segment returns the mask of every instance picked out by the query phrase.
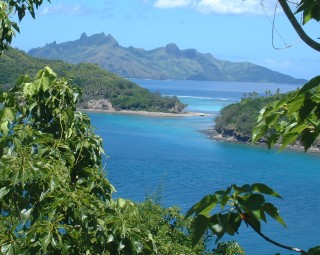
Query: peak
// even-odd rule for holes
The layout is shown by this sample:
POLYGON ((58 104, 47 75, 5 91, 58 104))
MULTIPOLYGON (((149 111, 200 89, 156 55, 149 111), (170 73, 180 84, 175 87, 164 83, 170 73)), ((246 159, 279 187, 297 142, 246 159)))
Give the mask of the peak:
POLYGON ((176 44, 172 43, 168 44, 165 48, 165 49, 167 53, 175 56, 179 56, 181 52, 180 51, 180 50, 176 44))
POLYGON ((104 32, 98 34, 92 35, 95 36, 99 38, 106 38, 106 36, 104 32))
POLYGON ((115 46, 119 46, 119 44, 115 38, 110 34, 108 34, 106 38, 107 43, 110 45, 115 46))
POLYGON ((112 37, 109 33, 107 37, 103 31, 102 33, 96 34, 90 35, 92 36, 87 36, 87 34, 86 33, 82 33, 82 34, 79 41, 84 45, 100 45, 107 44, 113 46, 119 46, 117 41, 112 37))
POLYGON ((108 34, 106 38, 108 39, 106 40, 115 40, 115 38, 110 34, 108 34))
POLYGON ((80 39, 81 40, 87 39, 88 37, 86 33, 85 32, 81 34, 80 39))
POLYGON ((172 49, 179 50, 178 46, 174 43, 171 43, 169 44, 164 48, 168 49, 172 49))
POLYGON ((94 34, 88 37, 89 40, 92 41, 101 42, 106 40, 106 37, 103 31, 102 33, 96 34, 94 34))

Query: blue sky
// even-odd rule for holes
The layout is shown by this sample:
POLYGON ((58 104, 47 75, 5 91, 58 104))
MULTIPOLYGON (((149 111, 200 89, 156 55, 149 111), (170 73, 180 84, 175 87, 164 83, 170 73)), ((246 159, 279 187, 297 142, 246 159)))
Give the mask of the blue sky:
MULTIPOLYGON (((150 0, 51 0, 51 4, 46 3, 38 10, 35 21, 30 17, 26 17, 20 24, 21 33, 16 36, 12 45, 20 49, 27 51, 32 48, 43 46, 54 41, 59 43, 78 39, 82 33, 86 32, 88 36, 98 33, 112 34, 123 47, 132 46, 148 50, 174 43, 181 49, 193 48, 203 53, 211 53, 214 57, 231 61, 247 61, 300 78, 312 78, 320 73, 320 54, 306 46, 298 37, 274 0, 150 0), (274 19, 275 29, 271 28, 274 19)), ((319 23, 309 22, 304 28, 315 38, 319 37, 319 23)))

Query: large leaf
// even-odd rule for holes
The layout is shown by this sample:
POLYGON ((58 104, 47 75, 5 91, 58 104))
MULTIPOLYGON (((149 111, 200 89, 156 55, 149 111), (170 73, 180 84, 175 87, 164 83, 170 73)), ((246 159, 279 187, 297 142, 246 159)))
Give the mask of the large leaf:
POLYGON ((307 255, 320 255, 320 246, 316 246, 316 247, 311 248, 308 250, 307 255))
POLYGON ((258 192, 272 196, 280 198, 283 198, 280 195, 271 188, 268 186, 262 183, 256 183, 251 185, 251 190, 254 192, 258 192))
POLYGON ((278 209, 272 204, 270 203, 266 203, 262 206, 261 210, 262 210, 268 214, 282 225, 286 228, 287 228, 286 224, 282 218, 279 214, 279 213, 278 209))
POLYGON ((210 211, 212 211, 217 204, 218 201, 216 196, 214 195, 206 195, 201 201, 194 205, 187 211, 186 216, 186 217, 190 217, 193 214, 197 214, 195 215, 201 214, 207 216, 209 215, 210 211))
POLYGON ((192 245, 195 246, 199 241, 204 234, 207 229, 208 229, 210 222, 210 218, 200 214, 194 218, 194 220, 191 226, 191 230, 192 232, 191 236, 192 240, 192 245))

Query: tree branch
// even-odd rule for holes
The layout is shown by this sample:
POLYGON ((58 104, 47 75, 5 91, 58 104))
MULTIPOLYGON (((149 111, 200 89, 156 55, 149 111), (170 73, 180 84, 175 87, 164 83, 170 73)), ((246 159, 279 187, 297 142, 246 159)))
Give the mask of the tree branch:
POLYGON ((271 239, 265 235, 252 224, 247 217, 242 211, 239 207, 238 205, 235 205, 236 210, 238 211, 242 219, 248 225, 259 235, 264 239, 269 242, 279 247, 289 250, 301 253, 301 254, 306 255, 307 253, 307 252, 301 249, 292 247, 290 246, 284 245, 275 241, 271 239))
POLYGON ((301 253, 301 254, 306 255, 307 253, 307 252, 301 249, 292 247, 290 246, 284 245, 273 240, 266 236, 260 231, 253 226, 250 222, 245 219, 244 219, 247 224, 259 235, 264 239, 269 242, 279 247, 289 250, 301 253))
POLYGON ((287 0, 278 0, 285 14, 289 20, 291 24, 299 36, 306 44, 312 48, 317 51, 320 51, 320 44, 309 37, 302 28, 296 19, 288 4, 287 5, 287 0))

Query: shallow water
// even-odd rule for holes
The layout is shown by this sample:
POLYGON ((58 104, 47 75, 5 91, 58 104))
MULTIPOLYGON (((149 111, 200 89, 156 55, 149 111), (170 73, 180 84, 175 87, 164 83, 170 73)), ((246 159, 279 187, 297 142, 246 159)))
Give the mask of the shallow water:
MULTIPOLYGON (((288 91, 296 86, 265 84, 261 85, 237 83, 176 81, 154 81, 134 80, 141 85, 153 91, 158 91, 167 95, 177 95, 183 102, 188 103, 188 110, 213 113, 211 117, 153 117, 117 114, 89 113, 93 124, 97 129, 97 133, 103 137, 105 150, 109 157, 106 163, 108 177, 117 190, 116 197, 123 197, 138 201, 143 201, 146 195, 159 189, 162 205, 167 206, 178 205, 184 212, 205 195, 227 187, 234 183, 241 185, 245 183, 262 182, 268 184, 282 195, 285 199, 276 201, 272 200, 278 207, 288 226, 287 230, 278 224, 271 221, 267 225, 263 225, 262 230, 272 238, 280 242, 306 249, 311 246, 320 245, 320 194, 318 186, 320 178, 319 156, 297 152, 283 152, 269 151, 265 148, 220 142, 208 139, 200 130, 206 129, 212 125, 214 117, 223 106, 238 101, 243 94, 254 90, 262 94, 270 87, 274 92, 280 85, 282 91, 288 91)), ((245 249, 248 255, 271 254, 278 252, 282 254, 291 254, 267 243, 249 229, 242 225, 239 235, 230 239, 236 239, 245 249)))

